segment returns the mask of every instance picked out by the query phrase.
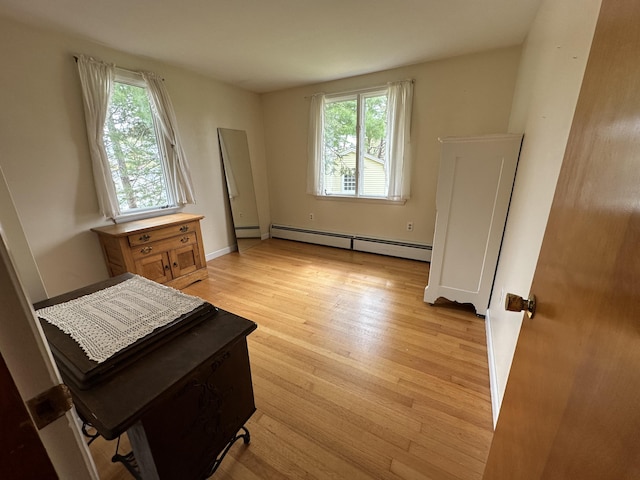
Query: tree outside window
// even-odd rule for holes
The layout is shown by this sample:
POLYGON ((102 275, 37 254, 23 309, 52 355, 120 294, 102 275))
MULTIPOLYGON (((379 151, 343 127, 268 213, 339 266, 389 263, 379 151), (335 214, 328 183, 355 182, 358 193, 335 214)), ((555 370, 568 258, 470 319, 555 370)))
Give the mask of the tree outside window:
POLYGON ((166 178, 155 124, 145 86, 122 82, 115 79, 105 124, 104 142, 116 191, 118 202, 122 213, 145 209, 166 207, 171 204, 166 187, 166 178))

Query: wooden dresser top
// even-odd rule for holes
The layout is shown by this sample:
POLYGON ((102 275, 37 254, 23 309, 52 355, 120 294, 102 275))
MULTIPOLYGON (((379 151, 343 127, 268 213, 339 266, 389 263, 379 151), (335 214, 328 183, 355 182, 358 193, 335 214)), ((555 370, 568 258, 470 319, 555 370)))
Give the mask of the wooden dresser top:
POLYGON ((205 217, 202 215, 183 213, 172 214, 145 219, 93 228, 91 230, 98 233, 114 236, 126 236, 134 232, 138 232, 176 224, 191 222, 200 220, 205 217))

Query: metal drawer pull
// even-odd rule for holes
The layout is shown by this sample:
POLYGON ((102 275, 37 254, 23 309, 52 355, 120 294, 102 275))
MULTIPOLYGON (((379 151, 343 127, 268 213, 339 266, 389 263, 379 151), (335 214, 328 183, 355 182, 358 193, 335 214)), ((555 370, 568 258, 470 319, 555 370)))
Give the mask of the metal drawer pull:
POLYGON ((144 242, 148 241, 151 237, 147 234, 144 234, 139 237, 139 240, 144 242))
POLYGON ((183 236, 185 237, 182 237, 180 241, 183 243, 186 243, 190 241, 188 240, 190 240, 188 236, 183 236))
POLYGON ((146 254, 151 252, 153 247, 151 246, 147 246, 139 250, 142 252, 140 253, 146 254))
POLYGON ((181 227, 180 230, 183 233, 187 232, 189 230, 189 226, 187 225, 185 225, 181 227))

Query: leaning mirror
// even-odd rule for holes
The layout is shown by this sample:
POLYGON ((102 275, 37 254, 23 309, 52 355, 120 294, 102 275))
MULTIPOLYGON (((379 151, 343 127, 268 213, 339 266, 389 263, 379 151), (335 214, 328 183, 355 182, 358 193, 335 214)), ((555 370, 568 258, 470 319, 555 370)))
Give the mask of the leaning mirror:
POLYGON ((226 180, 237 246, 239 252, 256 245, 261 239, 257 205, 252 174, 246 131, 239 130, 219 128, 218 133, 220 148, 226 180))

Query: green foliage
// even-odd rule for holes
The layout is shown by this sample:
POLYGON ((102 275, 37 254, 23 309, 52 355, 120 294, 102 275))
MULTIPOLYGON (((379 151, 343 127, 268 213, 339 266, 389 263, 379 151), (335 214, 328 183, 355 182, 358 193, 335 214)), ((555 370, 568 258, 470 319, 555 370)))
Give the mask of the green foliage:
POLYGON ((365 132, 364 141, 365 152, 378 158, 384 160, 386 148, 387 120, 387 96, 377 96, 375 97, 367 97, 365 100, 365 132))
POLYGON ((146 89, 136 86, 115 82, 106 122, 104 139, 121 210, 163 206, 168 205, 163 169, 158 148, 158 143, 146 89))
MULTIPOLYGON (((354 174, 353 168, 349 168, 344 162, 345 157, 355 152, 357 148, 357 137, 358 101, 356 96, 350 99, 326 103, 324 117, 324 149, 325 171, 329 174, 347 175, 354 174)), ((368 96, 363 95, 360 99, 363 103, 364 135, 361 141, 364 152, 384 161, 386 146, 387 95, 368 96)))

